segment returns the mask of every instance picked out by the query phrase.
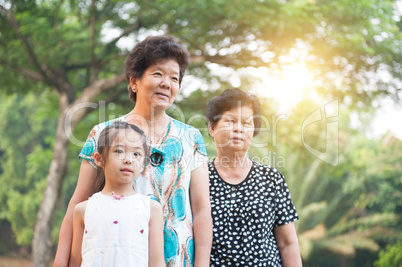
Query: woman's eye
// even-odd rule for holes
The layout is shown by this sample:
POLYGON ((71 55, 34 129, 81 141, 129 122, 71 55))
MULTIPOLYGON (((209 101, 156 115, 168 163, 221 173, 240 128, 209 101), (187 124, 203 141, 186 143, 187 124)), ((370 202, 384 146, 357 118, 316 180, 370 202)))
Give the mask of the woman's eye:
POLYGON ((132 154, 136 157, 142 156, 141 155, 141 153, 137 152, 135 152, 132 154))
POLYGON ((120 154, 123 153, 123 150, 119 149, 115 150, 115 154, 116 153, 120 154))
POLYGON ((161 76, 163 75, 159 72, 154 73, 155 76, 161 76))
POLYGON ((180 81, 179 80, 178 77, 172 77, 172 80, 176 82, 180 81))

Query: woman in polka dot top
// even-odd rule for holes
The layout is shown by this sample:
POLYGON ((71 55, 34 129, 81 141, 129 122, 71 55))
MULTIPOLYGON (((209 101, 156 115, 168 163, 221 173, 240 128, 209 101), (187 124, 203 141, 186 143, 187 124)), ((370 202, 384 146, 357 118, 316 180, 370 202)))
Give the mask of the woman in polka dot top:
POLYGON ((299 218, 291 199, 289 190, 282 174, 274 168, 251 160, 246 156, 253 137, 258 134, 261 123, 261 115, 259 102, 257 98, 238 89, 228 89, 208 103, 206 115, 208 120, 209 132, 217 148, 217 157, 209 163, 210 194, 213 222, 213 241, 211 255, 211 266, 221 267, 226 266, 302 266, 297 237, 294 222, 299 218))

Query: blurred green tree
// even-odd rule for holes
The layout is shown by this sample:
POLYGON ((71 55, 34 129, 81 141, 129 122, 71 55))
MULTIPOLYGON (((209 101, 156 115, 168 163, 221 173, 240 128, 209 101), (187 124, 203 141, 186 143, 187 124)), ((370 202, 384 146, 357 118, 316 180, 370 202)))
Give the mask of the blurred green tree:
POLYGON ((394 267, 401 266, 402 264, 402 252, 401 254, 402 248, 402 241, 399 242, 393 245, 388 245, 385 250, 381 251, 379 254, 379 258, 374 264, 375 267, 394 267))
POLYGON ((271 131, 264 137, 273 144, 268 151, 264 148, 257 153, 264 154, 275 152, 276 158, 283 157, 286 164, 279 167, 283 172, 292 194, 292 198, 301 218, 296 224, 302 256, 305 263, 309 266, 369 266, 373 261, 380 247, 387 243, 402 239, 401 230, 401 178, 402 141, 390 135, 378 140, 368 139, 360 129, 350 128, 351 113, 356 111, 346 109, 344 105, 338 105, 336 118, 325 119, 326 107, 315 101, 304 99, 293 110, 289 117, 278 125, 276 133, 271 131), (313 124, 303 127, 304 123, 313 112, 315 106, 323 116, 313 124), (307 149, 308 144, 316 149, 328 152, 326 158, 319 158, 307 149), (358 257, 358 251, 367 251, 371 257, 358 257), (332 133, 328 125, 335 122, 339 124, 332 133), (338 157, 336 166, 329 165, 334 157, 338 157), (279 141, 275 143, 271 142, 273 135, 279 141), (337 149, 329 145, 328 140, 336 145, 337 149))

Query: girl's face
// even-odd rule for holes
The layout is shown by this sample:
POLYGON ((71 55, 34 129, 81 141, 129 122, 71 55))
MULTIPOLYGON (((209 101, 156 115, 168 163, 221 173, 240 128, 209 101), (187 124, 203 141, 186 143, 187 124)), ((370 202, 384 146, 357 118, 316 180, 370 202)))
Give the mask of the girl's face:
POLYGON ((146 158, 143 139, 140 134, 131 129, 120 129, 110 147, 106 156, 107 158, 103 166, 106 182, 126 183, 135 180, 144 169, 145 159, 146 158))
POLYGON ((214 127, 209 126, 209 132, 214 141, 218 151, 224 152, 230 150, 230 152, 247 152, 253 139, 254 129, 253 112, 251 108, 247 106, 240 106, 232 109, 223 113, 221 117, 214 127))
POLYGON ((135 88, 137 96, 136 104, 137 103, 148 105, 152 108, 165 110, 172 105, 179 90, 179 84, 180 70, 179 65, 175 60, 172 59, 161 61, 147 68, 140 79, 130 78, 130 87, 135 88))

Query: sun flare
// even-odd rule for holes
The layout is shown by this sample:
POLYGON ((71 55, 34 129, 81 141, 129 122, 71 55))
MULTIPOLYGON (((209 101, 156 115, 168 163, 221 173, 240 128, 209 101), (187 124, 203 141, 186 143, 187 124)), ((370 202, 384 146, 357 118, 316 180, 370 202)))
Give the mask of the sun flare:
POLYGON ((259 70, 257 74, 261 81, 253 89, 257 95, 262 97, 273 98, 279 103, 281 111, 288 111, 299 102, 303 99, 303 95, 307 92, 308 89, 313 87, 314 78, 304 62, 294 61, 283 65, 273 74, 265 68, 259 70))

